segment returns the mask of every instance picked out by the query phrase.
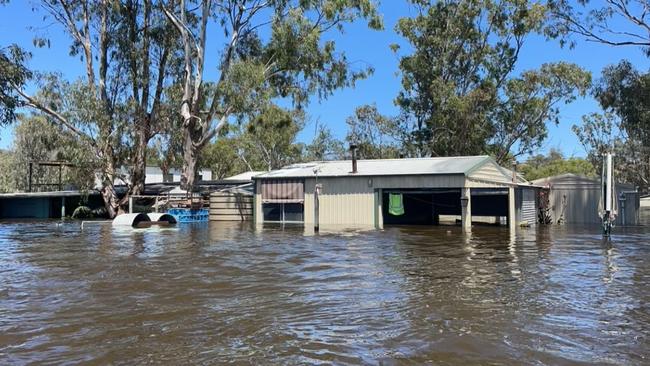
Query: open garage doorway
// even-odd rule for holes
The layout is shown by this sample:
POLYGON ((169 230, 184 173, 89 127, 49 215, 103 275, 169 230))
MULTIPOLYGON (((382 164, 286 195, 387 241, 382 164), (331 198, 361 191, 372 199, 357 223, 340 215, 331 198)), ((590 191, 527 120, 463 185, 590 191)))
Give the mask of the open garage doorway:
MULTIPOLYGON (((382 214, 385 225, 436 225, 440 223, 440 216, 460 216, 462 211, 461 204, 461 189, 392 189, 383 191, 382 204, 382 214), (401 202, 404 210, 391 210, 391 196, 396 197, 401 197, 401 202)), ((400 198, 393 198, 393 207, 400 198)))
MULTIPOLYGON (((440 189, 389 189, 383 190, 382 199, 382 213, 384 225, 426 225, 455 224, 459 223, 462 212, 461 199, 461 189, 457 188, 440 189), (401 208, 396 210, 390 208, 401 208)), ((477 188, 471 190, 471 214, 473 223, 503 225, 507 224, 508 208, 508 189, 487 189, 477 188)))

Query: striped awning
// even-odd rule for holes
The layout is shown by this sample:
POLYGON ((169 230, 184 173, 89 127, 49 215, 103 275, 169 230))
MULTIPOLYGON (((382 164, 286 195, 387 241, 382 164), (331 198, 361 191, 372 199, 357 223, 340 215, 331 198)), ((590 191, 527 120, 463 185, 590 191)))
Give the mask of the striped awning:
POLYGON ((263 180, 261 184, 262 203, 304 203, 304 180, 288 179, 274 179, 272 180, 263 180))

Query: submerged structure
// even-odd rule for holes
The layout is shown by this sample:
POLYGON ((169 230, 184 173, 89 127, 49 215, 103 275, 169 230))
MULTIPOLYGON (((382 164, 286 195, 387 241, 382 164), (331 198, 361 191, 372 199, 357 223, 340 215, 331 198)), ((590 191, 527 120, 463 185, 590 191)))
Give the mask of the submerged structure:
MULTIPOLYGON (((601 213, 605 207, 602 203, 602 185, 600 180, 570 173, 543 178, 531 182, 537 186, 543 187, 543 198, 540 203, 549 223, 562 224, 602 224, 602 218, 601 213)), ((616 209, 616 216, 612 224, 617 225, 635 225, 639 224, 640 200, 640 195, 635 186, 628 184, 614 183, 613 205, 616 209)))
POLYGON ((536 188, 512 171, 500 166, 489 156, 446 157, 401 159, 355 160, 353 154, 353 160, 337 161, 321 161, 293 165, 253 177, 255 188, 254 216, 256 223, 293 223, 316 228, 324 226, 365 227, 382 228, 387 225, 434 225, 446 220, 459 221, 464 229, 469 229, 477 221, 508 224, 512 227, 522 224, 535 226, 537 211, 536 188))

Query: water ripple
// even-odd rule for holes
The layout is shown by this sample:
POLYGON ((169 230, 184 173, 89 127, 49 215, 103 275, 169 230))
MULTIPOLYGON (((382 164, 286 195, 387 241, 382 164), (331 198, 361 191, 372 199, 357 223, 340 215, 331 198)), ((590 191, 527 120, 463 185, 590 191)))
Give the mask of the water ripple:
POLYGON ((596 228, 562 227, 522 230, 515 236, 500 228, 478 228, 466 236, 457 228, 394 228, 383 231, 354 232, 307 235, 299 228, 257 227, 225 223, 153 230, 114 230, 109 226, 96 226, 80 231, 78 224, 33 223, 29 224, 0 224, 0 364, 146 364, 444 364, 529 364, 538 365, 577 364, 640 365, 650 363, 650 289, 650 248, 648 228, 619 228, 610 241, 603 241, 596 228))

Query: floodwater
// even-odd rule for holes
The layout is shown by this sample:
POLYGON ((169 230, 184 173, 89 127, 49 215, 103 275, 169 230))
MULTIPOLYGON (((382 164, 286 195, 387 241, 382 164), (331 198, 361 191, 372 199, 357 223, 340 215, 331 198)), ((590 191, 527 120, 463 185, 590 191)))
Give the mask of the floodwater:
POLYGON ((455 227, 393 228, 383 231, 307 234, 296 228, 265 227, 261 230, 238 224, 216 224, 152 230, 113 230, 110 226, 97 225, 80 230, 78 223, 0 223, 0 364, 300 364, 424 364, 641 365, 650 363, 650 227, 616 228, 610 242, 602 239, 598 227, 557 227, 518 231, 514 237, 504 228, 479 227, 466 236, 455 227))

